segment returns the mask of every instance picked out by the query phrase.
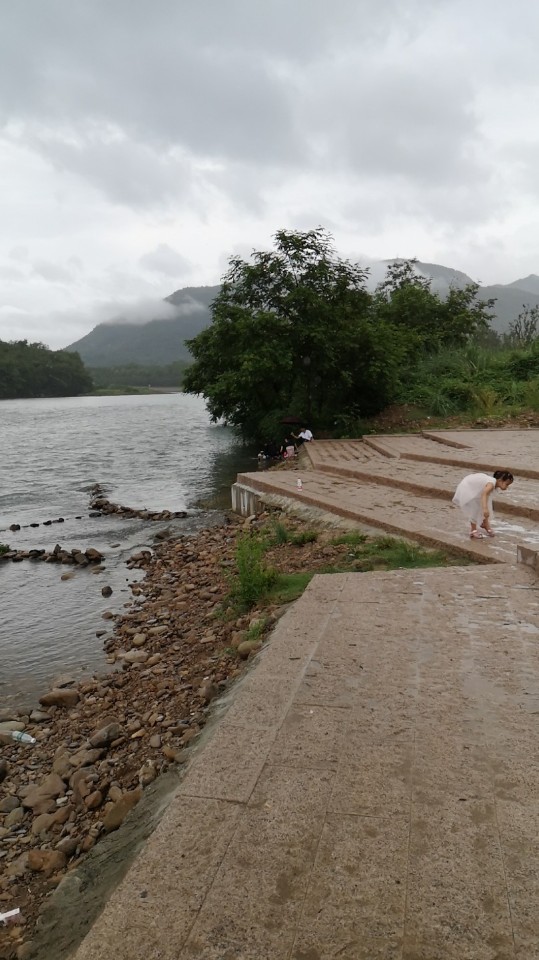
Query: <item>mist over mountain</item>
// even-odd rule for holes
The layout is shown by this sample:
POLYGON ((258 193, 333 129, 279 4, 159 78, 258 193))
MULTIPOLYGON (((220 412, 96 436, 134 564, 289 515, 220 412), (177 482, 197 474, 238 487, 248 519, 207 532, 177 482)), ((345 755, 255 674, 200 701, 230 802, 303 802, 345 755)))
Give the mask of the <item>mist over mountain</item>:
MULTIPOLYGON (((167 305, 166 315, 144 320, 144 314, 122 317, 99 324, 84 337, 65 348, 69 351, 78 351, 86 366, 99 367, 132 364, 155 365, 168 364, 177 360, 189 361, 190 355, 184 342, 195 336, 211 323, 210 306, 219 291, 220 286, 188 287, 174 292, 162 302, 167 305)), ((136 312, 136 305, 131 309, 136 312)))
MULTIPOLYGON (((122 316, 100 323, 84 337, 65 348, 69 351, 78 351, 84 363, 90 367, 99 367, 129 364, 168 364, 176 360, 189 361, 190 357, 185 341, 192 338, 211 323, 210 306, 221 288, 217 286, 188 287, 177 290, 153 308, 150 304, 134 304, 122 316)), ((539 306, 539 276, 532 274, 525 278, 503 285, 480 286, 478 295, 482 299, 496 298, 492 328, 499 333, 507 332, 510 323, 517 318, 524 306, 539 306)), ((443 265, 417 261, 416 270, 432 280, 432 288, 442 296, 446 295, 451 286, 462 287, 475 281, 465 273, 443 265)), ((373 274, 377 274, 395 260, 388 260, 373 264, 373 274)))

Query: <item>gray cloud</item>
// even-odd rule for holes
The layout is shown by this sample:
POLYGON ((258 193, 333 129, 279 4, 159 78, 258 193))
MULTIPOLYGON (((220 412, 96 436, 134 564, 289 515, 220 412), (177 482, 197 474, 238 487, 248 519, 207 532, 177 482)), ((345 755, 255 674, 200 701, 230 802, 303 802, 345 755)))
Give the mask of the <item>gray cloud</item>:
POLYGON ((59 264, 42 260, 38 260, 33 265, 33 273, 38 276, 52 283, 70 283, 72 279, 71 271, 59 264))
POLYGON ((401 255, 443 262, 491 282, 539 271, 539 241, 536 237, 539 136, 529 118, 539 91, 539 71, 533 45, 539 29, 539 7, 528 0, 514 0, 509 14, 501 0, 334 0, 276 0, 263 4, 245 0, 202 0, 191 4, 160 0, 150 8, 146 0, 48 0, 47 4, 13 3, 0 31, 0 169, 4 200, 0 234, 0 319, 12 329, 43 327, 56 345, 78 338, 106 305, 157 301, 179 285, 216 282, 233 251, 266 248, 279 227, 308 228, 320 223, 332 229, 343 255, 360 248, 375 259, 401 255))
POLYGON ((185 277, 192 271, 192 265, 189 260, 182 255, 167 244, 159 244, 156 248, 140 257, 139 262, 143 269, 163 276, 172 278, 179 283, 180 279, 185 280, 185 277))

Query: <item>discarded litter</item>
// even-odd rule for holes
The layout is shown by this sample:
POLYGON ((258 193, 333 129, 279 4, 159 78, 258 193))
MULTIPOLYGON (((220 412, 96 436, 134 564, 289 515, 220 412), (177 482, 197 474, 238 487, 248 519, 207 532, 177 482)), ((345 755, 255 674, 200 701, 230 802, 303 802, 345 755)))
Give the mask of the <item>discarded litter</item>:
POLYGON ((8 922, 14 920, 14 918, 20 914, 20 908, 17 908, 10 911, 4 913, 0 913, 0 923, 7 925, 8 922))
POLYGON ((14 730, 9 732, 10 737, 17 741, 29 744, 34 744, 37 742, 35 738, 21 731, 14 730))

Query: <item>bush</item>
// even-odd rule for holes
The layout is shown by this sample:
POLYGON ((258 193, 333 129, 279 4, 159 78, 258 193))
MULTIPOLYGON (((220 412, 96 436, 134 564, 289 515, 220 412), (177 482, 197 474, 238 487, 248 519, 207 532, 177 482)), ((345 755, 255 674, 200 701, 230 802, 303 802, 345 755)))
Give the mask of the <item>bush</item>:
POLYGON ((242 609, 249 609, 259 600, 264 598, 276 581, 277 577, 276 571, 266 566, 263 561, 264 545, 259 541, 248 536, 243 536, 238 541, 236 552, 236 558, 237 572, 232 580, 230 597, 234 604, 242 609))
POLYGON ((0 556, 1 556, 6 553, 9 552, 10 548, 7 544, 0 543, 0 556))

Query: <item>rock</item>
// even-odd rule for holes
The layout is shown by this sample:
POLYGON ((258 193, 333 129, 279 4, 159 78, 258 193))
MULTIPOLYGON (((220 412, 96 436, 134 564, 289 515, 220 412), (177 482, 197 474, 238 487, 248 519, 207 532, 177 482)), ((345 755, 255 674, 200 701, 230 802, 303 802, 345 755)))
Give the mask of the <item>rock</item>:
POLYGON ((17 806, 7 815, 4 821, 4 825, 7 829, 17 825, 21 823, 24 818, 25 814, 23 807, 17 806))
POLYGON ((254 652, 261 649, 261 645, 259 641, 246 641, 248 640, 242 642, 238 645, 237 650, 239 655, 242 659, 246 659, 254 652))
POLYGON ((121 799, 123 795, 121 788, 116 784, 112 784, 109 789, 108 796, 109 800, 115 802, 121 799))
POLYGON ((0 827, 0 840, 4 839, 10 835, 10 830, 6 828, 2 827, 0 827))
POLYGON ((146 662, 149 656, 147 652, 143 650, 132 649, 128 651, 124 654, 122 658, 124 662, 131 664, 138 663, 142 663, 146 662))
POLYGON ((20 524, 17 524, 15 523, 10 525, 9 529, 11 532, 15 532, 20 530, 20 524))
POLYGON ((91 562, 99 562, 104 559, 104 555, 99 551, 95 548, 90 547, 86 549, 85 554, 87 559, 91 562))
POLYGON ((146 635, 143 633, 138 633, 133 636, 132 642, 135 647, 140 647, 144 645, 146 641, 146 635))
POLYGON ((6 760, 0 759, 0 782, 1 784, 9 772, 9 768, 6 760))
POLYGON ((23 731, 26 726, 24 722, 17 720, 11 720, 0 723, 0 735, 6 733, 10 733, 14 731, 23 731))
POLYGON ((51 706, 55 706, 67 708, 73 708, 79 701, 79 694, 77 690, 73 689, 54 689, 39 699, 40 704, 46 707, 51 706))
POLYGON ((87 749, 83 748, 75 753, 68 759, 72 770, 79 769, 79 768, 93 765, 105 755, 105 750, 97 748, 95 749, 87 749))
POLYGON ((43 850, 33 849, 28 852, 28 858, 27 862, 29 869, 35 872, 41 872, 48 876, 66 867, 66 857, 64 853, 58 849, 54 850, 43 850))
POLYGON ((159 626, 151 627, 148 631, 150 635, 154 636, 158 636, 163 634, 167 632, 169 628, 163 624, 159 626))
POLYGON ((34 945, 32 941, 27 941, 18 946, 17 951, 17 960, 30 960, 34 954, 34 945))
POLYGON ((209 704, 219 693, 219 689, 216 684, 206 679, 202 684, 199 690, 199 694, 206 704, 209 704))
POLYGON ((32 809, 36 814, 53 812, 56 808, 55 799, 65 794, 65 784, 61 777, 55 773, 51 773, 39 785, 32 787, 22 799, 23 808, 32 809))
POLYGON ((37 836, 44 832, 48 832, 55 823, 54 814, 49 814, 45 813, 38 816, 33 821, 31 829, 32 834, 37 836))
POLYGON ((50 714, 43 711, 36 710, 32 710, 29 720, 33 723, 41 723, 51 720, 50 714))
POLYGON ((160 662, 163 658, 162 654, 158 653, 156 653, 149 657, 149 658, 146 663, 148 667, 150 667, 154 666, 160 662))
POLYGON ((21 804, 17 797, 13 796, 7 796, 0 801, 0 813, 8 813, 17 808, 21 804))
POLYGON ((78 840, 73 837, 64 837, 57 843, 55 849, 61 851, 69 859, 75 852, 77 848, 78 844, 78 840))
POLYGON ((159 734, 155 734, 150 738, 149 742, 149 746, 154 749, 156 749, 160 748, 161 744, 161 737, 159 734))
POLYGON ((52 772, 55 773, 63 779, 68 780, 73 770, 71 763, 71 760, 67 752, 64 752, 55 758, 52 767, 52 772))
POLYGON ((108 810, 103 819, 103 825, 104 829, 107 833, 118 829, 131 809, 138 803, 142 794, 141 787, 137 789, 127 792, 108 810))
POLYGON ((113 619, 114 615, 113 611, 108 610, 104 612, 103 612, 101 616, 102 619, 108 620, 113 619))
POLYGON ((157 771, 154 760, 150 759, 145 761, 139 772, 139 782, 142 787, 145 787, 155 780, 157 776, 157 771))
POLYGON ((95 790, 87 796, 84 800, 86 807, 91 810, 96 809, 103 803, 103 795, 100 790, 95 790))
POLYGON ((109 597, 111 596, 113 592, 112 588, 108 585, 102 587, 101 592, 101 593, 103 597, 109 597))
POLYGON ((112 742, 122 735, 122 729, 117 721, 111 721, 104 726, 97 728, 90 736, 89 741, 92 747, 96 748, 101 747, 106 747, 112 742))
POLYGON ((73 579, 74 575, 75 574, 72 571, 64 573, 60 576, 61 581, 67 581, 73 579))

